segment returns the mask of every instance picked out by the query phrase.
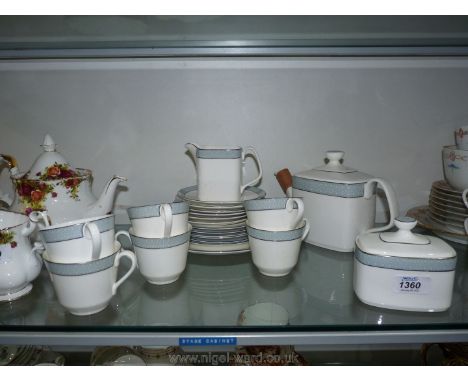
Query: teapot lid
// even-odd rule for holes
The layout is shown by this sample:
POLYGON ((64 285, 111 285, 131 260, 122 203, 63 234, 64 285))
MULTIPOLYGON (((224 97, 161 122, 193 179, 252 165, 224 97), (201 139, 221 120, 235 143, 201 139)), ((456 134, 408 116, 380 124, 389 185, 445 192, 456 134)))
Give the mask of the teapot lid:
POLYGON ((456 252, 452 247, 442 240, 436 237, 413 233, 411 230, 417 225, 417 221, 412 217, 401 216, 394 220, 395 225, 398 230, 394 232, 363 233, 356 238, 356 248, 364 253, 388 258, 391 257, 410 258, 429 259, 438 260, 456 257, 456 252))
POLYGON ((34 162, 30 170, 26 173, 25 177, 29 179, 36 179, 49 180, 52 178, 69 178, 77 175, 75 170, 71 168, 67 161, 63 156, 63 155, 56 151, 56 144, 50 135, 46 134, 42 145, 43 151, 34 162))
POLYGON ((372 176, 346 166, 342 164, 344 155, 344 151, 327 151, 326 156, 328 160, 326 164, 313 169, 295 174, 296 177, 321 181, 336 183, 344 183, 348 184, 359 183, 364 183, 373 178, 372 176))

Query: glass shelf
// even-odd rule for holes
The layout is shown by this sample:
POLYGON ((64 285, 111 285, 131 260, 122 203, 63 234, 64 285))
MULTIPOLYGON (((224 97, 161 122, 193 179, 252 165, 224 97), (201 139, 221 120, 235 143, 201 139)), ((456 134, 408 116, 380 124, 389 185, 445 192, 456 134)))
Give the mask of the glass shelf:
POLYGON ((348 56, 377 55, 389 56, 400 55, 468 55, 468 18, 464 16, 2 16, 0 20, 0 58, 100 57, 214 56, 303 56, 326 55, 348 56))
POLYGON ((447 311, 439 313, 420 313, 381 309, 361 303, 354 294, 352 286, 353 256, 303 244, 298 265, 290 275, 280 278, 261 276, 252 263, 250 254, 217 256, 211 256, 190 254, 186 270, 178 281, 166 286, 149 285, 137 271, 124 283, 105 310, 95 315, 80 317, 69 314, 57 302, 51 282, 45 269, 34 283, 33 292, 17 301, 0 304, 0 343, 31 343, 47 345, 95 345, 116 344, 177 345, 180 337, 201 336, 236 336, 240 345, 287 344, 418 343, 435 341, 450 342, 468 341, 468 286, 466 246, 452 244, 459 254, 452 307, 447 311), (252 327, 238 325, 239 313, 248 306, 266 301, 280 305, 289 313, 289 325, 252 327))

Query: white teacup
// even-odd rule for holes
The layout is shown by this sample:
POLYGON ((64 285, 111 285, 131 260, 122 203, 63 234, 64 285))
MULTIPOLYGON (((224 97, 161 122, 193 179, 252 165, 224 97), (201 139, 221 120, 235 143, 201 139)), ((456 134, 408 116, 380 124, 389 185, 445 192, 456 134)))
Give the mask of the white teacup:
POLYGON ((460 128, 454 132, 456 144, 457 148, 461 150, 468 150, 468 126, 465 126, 460 128))
POLYGON ((302 242, 309 232, 309 224, 305 218, 299 228, 285 231, 273 231, 261 230, 251 227, 248 221, 246 223, 253 263, 261 273, 267 276, 279 277, 284 276, 290 273, 297 263, 302 242))
POLYGON ((137 258, 139 271, 149 283, 159 285, 165 285, 176 281, 185 270, 189 246, 191 227, 189 223, 188 230, 184 233, 179 235, 163 238, 147 238, 135 235, 132 227, 127 231, 120 231, 116 233, 116 239, 121 235, 128 237, 132 242, 137 258))
POLYGON ((159 238, 179 235, 187 231, 189 207, 188 203, 184 202, 175 202, 171 203, 167 203, 127 208, 127 212, 131 222, 135 235, 148 238, 159 238))
POLYGON ((78 220, 56 225, 48 226, 48 221, 44 214, 35 214, 34 212, 30 214, 31 221, 37 221, 41 220, 45 226, 39 230, 40 237, 46 248, 48 259, 53 262, 58 263, 82 263, 112 255, 114 251, 114 235, 115 231, 114 226, 115 215, 109 215, 78 220))
POLYGON ((115 242, 113 254, 104 258, 84 263, 55 263, 50 260, 47 253, 44 254, 44 261, 49 273, 58 299, 61 305, 71 313, 75 315, 89 315, 97 313, 105 309, 108 305, 112 297, 116 292, 119 287, 131 274, 135 269, 137 264, 135 254, 130 251, 121 251, 121 246, 119 242, 115 242), (121 257, 127 257, 131 262, 131 267, 117 282, 117 272, 121 257))
POLYGON ((244 202, 244 205, 249 223, 252 227, 265 230, 278 231, 290 230, 296 228, 302 221, 304 213, 304 206, 303 201, 299 198, 290 198, 282 197, 280 198, 271 198, 251 200, 244 202))
POLYGON ((453 188, 457 190, 462 191, 468 187, 468 150, 463 150, 457 149, 456 146, 445 146, 443 149, 443 159, 444 175, 446 180, 453 188))

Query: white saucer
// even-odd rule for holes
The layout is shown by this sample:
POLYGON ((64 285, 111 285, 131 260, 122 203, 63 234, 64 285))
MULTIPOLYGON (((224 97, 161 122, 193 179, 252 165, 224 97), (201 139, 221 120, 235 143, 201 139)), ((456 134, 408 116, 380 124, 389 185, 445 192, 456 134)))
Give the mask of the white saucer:
POLYGON ((8 302, 13 301, 30 293, 33 287, 32 283, 25 286, 26 287, 14 293, 4 295, 0 295, 0 302, 8 302))

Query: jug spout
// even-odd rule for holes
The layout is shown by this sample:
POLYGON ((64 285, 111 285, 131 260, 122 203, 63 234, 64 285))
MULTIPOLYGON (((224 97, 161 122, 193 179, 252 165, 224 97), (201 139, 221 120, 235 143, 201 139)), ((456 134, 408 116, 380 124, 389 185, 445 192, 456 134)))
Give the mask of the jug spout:
POLYGON ((192 143, 187 143, 186 142, 185 147, 190 153, 195 161, 196 161, 197 155, 196 157, 197 152, 197 148, 198 150, 200 146, 198 144, 192 143))
POLYGON ((97 201, 90 205, 86 214, 86 217, 105 215, 111 213, 113 208, 114 199, 117 187, 120 182, 128 180, 126 178, 114 175, 108 182, 104 188, 104 189, 97 201))

